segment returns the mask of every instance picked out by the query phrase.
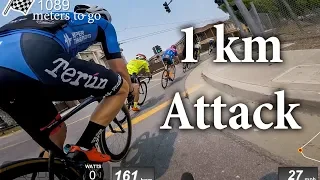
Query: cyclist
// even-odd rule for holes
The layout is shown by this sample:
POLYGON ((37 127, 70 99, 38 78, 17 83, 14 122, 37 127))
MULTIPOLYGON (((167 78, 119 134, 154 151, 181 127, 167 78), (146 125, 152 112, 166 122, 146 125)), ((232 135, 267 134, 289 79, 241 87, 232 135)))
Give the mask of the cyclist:
POLYGON ((150 72, 149 65, 147 61, 146 56, 143 54, 137 54, 135 59, 130 60, 127 65, 128 72, 131 78, 131 82, 133 85, 133 89, 134 89, 133 93, 134 97, 134 104, 132 108, 133 111, 140 111, 140 108, 138 107, 139 95, 139 85, 136 78, 137 78, 137 75, 144 69, 147 74, 150 77, 148 78, 152 78, 152 74, 150 72))
MULTIPOLYGON (((0 108, 7 112, 35 141, 49 149, 62 149, 66 136, 67 127, 64 123, 50 133, 45 133, 44 129, 54 124, 61 118, 52 101, 66 101, 83 99, 92 96, 105 96, 91 116, 87 126, 76 145, 88 149, 87 156, 104 158, 108 157, 98 153, 94 145, 105 128, 114 118, 120 110, 129 93, 133 90, 127 70, 118 45, 116 32, 111 22, 111 16, 107 10, 97 6, 83 5, 76 5, 73 12, 65 12, 63 17, 70 17, 59 20, 54 19, 33 21, 33 14, 18 17, 0 28, 0 49, 1 53, 0 60, 0 108), (77 54, 97 42, 101 42, 107 61, 111 69, 106 69, 104 66, 75 58, 77 54), (88 13, 100 14, 102 18, 90 23, 88 13), (82 13, 83 20, 75 17, 74 13, 82 13)), ((52 17, 62 17, 61 12, 54 12, 52 17)))
MULTIPOLYGON (((162 58, 163 63, 168 65, 170 68, 170 70, 174 70, 173 69, 175 66, 174 59, 179 60, 178 55, 176 48, 176 45, 173 45, 163 53, 162 58)), ((173 81, 172 80, 171 77, 172 73, 171 71, 170 71, 169 80, 173 81)))
POLYGON ((200 42, 196 42, 198 43, 195 43, 194 48, 194 59, 198 60, 197 59, 198 55, 200 52, 201 47, 200 42))
POLYGON ((214 44, 214 39, 210 39, 209 42, 209 54, 212 52, 214 44))

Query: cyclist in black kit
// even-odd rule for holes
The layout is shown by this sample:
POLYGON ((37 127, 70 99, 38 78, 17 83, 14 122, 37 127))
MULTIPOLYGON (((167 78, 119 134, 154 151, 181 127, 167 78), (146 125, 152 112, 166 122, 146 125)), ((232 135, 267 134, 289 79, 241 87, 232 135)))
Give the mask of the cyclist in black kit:
POLYGON ((83 5, 76 5, 73 11, 77 13, 83 13, 83 20, 74 19, 74 12, 65 12, 70 19, 53 20, 33 20, 33 14, 19 17, 0 28, 0 108, 10 114, 15 120, 36 142, 46 144, 49 138, 62 150, 66 135, 66 124, 62 124, 50 134, 45 134, 41 131, 46 127, 52 125, 60 116, 52 102, 53 101, 66 101, 82 99, 91 96, 105 96, 92 115, 88 125, 76 145, 87 149, 93 153, 98 153, 94 146, 95 136, 111 122, 120 110, 129 93, 133 91, 125 63, 121 56, 116 33, 111 21, 111 17, 107 10, 97 6, 83 5), (101 42, 110 70, 103 66, 76 58, 77 54, 97 42, 101 42), (102 18, 89 24, 88 13, 99 13, 102 18))

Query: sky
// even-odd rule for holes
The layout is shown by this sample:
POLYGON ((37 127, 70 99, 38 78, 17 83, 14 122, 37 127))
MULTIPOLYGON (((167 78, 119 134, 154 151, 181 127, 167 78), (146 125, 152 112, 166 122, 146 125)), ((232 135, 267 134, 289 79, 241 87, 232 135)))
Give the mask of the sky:
MULTIPOLYGON (((165 0, 99 0, 69 0, 70 4, 70 12, 76 4, 88 4, 101 6, 108 10, 112 17, 112 23, 116 29, 119 42, 125 42, 119 46, 124 49, 123 53, 127 60, 127 61, 133 59, 137 53, 144 53, 148 58, 154 55, 152 48, 156 45, 160 45, 163 51, 179 40, 184 35, 181 31, 181 27, 200 27, 219 20, 228 18, 229 15, 220 10, 213 0, 173 0, 169 6, 171 10, 171 13, 167 13, 164 8, 163 4, 165 0), (146 37, 144 38, 134 39, 137 37, 146 37)), ((10 11, 7 17, 0 17, 0 27, 22 14, 14 11, 10 11)), ((41 11, 40 0, 36 0, 29 13, 34 13, 49 12, 45 10, 41 11)), ((2 12, 7 3, 7 0, 0 0, 0 8, 2 12)), ((42 0, 44 5, 44 2, 51 0, 42 0)))

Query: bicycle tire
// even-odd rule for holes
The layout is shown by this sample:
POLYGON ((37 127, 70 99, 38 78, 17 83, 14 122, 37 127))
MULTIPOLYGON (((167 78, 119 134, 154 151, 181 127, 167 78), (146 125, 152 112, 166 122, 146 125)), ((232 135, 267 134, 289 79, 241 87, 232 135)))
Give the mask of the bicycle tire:
MULTIPOLYGON (((38 172, 48 172, 48 163, 49 159, 47 158, 30 158, 8 163, 0 166, 0 175, 1 179, 8 180, 10 180, 18 178, 22 176, 38 172)), ((70 180, 78 180, 82 179, 82 175, 77 172, 74 168, 65 166, 65 165, 61 160, 57 159, 55 159, 53 163, 53 167, 55 175, 57 175, 61 176, 61 175, 70 180)))
POLYGON ((191 65, 190 66, 190 62, 189 64, 188 62, 186 66, 187 70, 189 70, 191 65))
MULTIPOLYGON (((131 117, 129 111, 126 106, 125 104, 120 111, 123 111, 125 115, 124 119, 121 120, 122 122, 121 126, 126 119, 127 123, 128 138, 126 144, 124 148, 119 154, 115 154, 111 152, 106 143, 105 130, 102 136, 100 136, 99 146, 101 151, 101 153, 109 155, 111 157, 111 161, 114 162, 121 161, 127 154, 129 150, 131 142, 132 134, 132 126, 131 117)), ((109 127, 111 126, 110 124, 109 127)))
POLYGON ((187 70, 187 63, 183 63, 183 72, 185 73, 187 70))
MULTIPOLYGON (((138 104, 140 107, 143 103, 144 105, 144 103, 146 99, 148 90, 147 92, 147 86, 146 82, 142 81, 141 80, 140 85, 141 89, 144 85, 145 89, 145 91, 143 99, 140 103, 139 101, 138 104)), ((140 102, 140 97, 139 100, 140 102)))
POLYGON ((167 70, 164 70, 162 74, 161 84, 164 90, 167 86, 168 84, 168 77, 167 77, 163 77, 165 76, 165 73, 167 73, 167 76, 168 76, 168 73, 169 74, 167 70), (164 85, 163 80, 165 80, 165 84, 164 85))

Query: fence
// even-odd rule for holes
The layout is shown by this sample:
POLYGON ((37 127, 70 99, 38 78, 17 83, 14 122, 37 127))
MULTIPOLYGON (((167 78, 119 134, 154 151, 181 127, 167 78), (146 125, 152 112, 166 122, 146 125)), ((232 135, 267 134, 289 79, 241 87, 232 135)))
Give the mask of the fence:
POLYGON ((279 37, 282 42, 299 42, 301 49, 310 48, 320 48, 320 0, 253 0, 254 8, 251 8, 249 12, 259 27, 261 25, 264 31, 271 31, 275 35, 279 37), (256 10, 257 14, 255 13, 255 8, 256 10))
POLYGON ((0 135, 5 131, 12 128, 17 126, 18 125, 11 116, 2 110, 0 108, 0 135))

